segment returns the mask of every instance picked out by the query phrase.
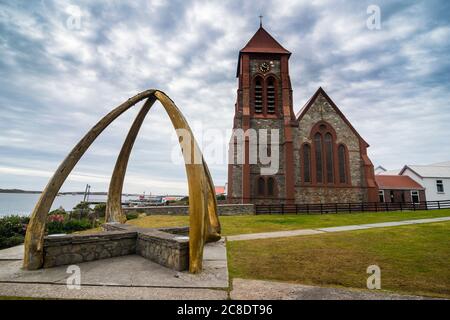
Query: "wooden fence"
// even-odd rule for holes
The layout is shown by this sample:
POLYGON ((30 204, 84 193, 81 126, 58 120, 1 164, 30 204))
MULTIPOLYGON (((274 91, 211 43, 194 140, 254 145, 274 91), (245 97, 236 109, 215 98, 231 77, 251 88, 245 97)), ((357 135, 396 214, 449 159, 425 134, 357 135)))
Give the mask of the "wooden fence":
POLYGON ((284 204, 262 205, 255 205, 255 214, 325 214, 340 213, 363 212, 377 212, 400 211, 432 210, 445 209, 450 209, 450 200, 446 200, 444 201, 429 201, 416 203, 412 202, 400 202, 386 203, 374 202, 352 203, 339 203, 317 204, 284 204))

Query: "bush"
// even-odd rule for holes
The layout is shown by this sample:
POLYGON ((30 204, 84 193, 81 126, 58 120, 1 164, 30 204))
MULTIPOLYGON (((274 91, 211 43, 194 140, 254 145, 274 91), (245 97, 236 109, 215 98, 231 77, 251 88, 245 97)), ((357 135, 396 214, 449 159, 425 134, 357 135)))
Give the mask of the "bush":
POLYGON ((95 213, 97 217, 103 217, 105 216, 106 208, 106 203, 100 203, 96 205, 95 205, 94 209, 94 213, 95 213))
POLYGON ((0 249, 6 248, 17 245, 22 243, 25 235, 27 226, 29 222, 29 217, 25 217, 14 215, 10 216, 7 216, 0 218, 0 249))
POLYGON ((46 226, 48 234, 54 234, 65 233, 64 225, 64 221, 49 221, 46 226))
MULTIPOLYGON (((14 215, 12 216, 7 216, 0 218, 0 249, 2 249, 18 245, 23 243, 27 226, 29 222, 29 217, 25 217, 14 215)), ((72 220, 66 220, 67 215, 59 214, 52 214, 48 216, 46 227, 48 234, 69 233, 80 231, 92 228, 92 224, 88 219, 72 220)))
POLYGON ((135 212, 129 212, 131 213, 127 213, 126 216, 127 220, 130 220, 135 219, 139 217, 139 213, 135 212))
POLYGON ((219 194, 221 195, 217 195, 216 198, 216 199, 220 201, 220 200, 224 201, 222 200, 226 200, 226 196, 223 194, 219 194))
POLYGON ((79 220, 70 220, 64 223, 64 230, 68 233, 85 230, 92 228, 92 226, 91 222, 87 219, 83 219, 79 220))
POLYGON ((87 210, 91 209, 89 207, 89 203, 87 202, 82 201, 76 205, 73 209, 74 210, 87 210))
POLYGON ((66 213, 65 209, 61 206, 59 208, 49 212, 48 214, 51 215, 65 215, 66 213))
POLYGON ((86 230, 92 228, 92 223, 87 219, 82 219, 80 220, 74 219, 66 221, 65 220, 53 219, 54 220, 49 220, 47 223, 47 230, 48 234, 70 233, 78 231, 86 230))

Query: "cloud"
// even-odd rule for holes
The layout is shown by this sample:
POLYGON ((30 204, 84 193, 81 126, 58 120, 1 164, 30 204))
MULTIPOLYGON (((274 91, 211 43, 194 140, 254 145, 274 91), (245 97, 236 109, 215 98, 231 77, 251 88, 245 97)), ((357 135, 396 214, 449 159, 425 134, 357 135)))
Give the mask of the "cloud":
MULTIPOLYGON (((431 163, 450 159, 450 152, 442 147, 450 135, 448 124, 450 119, 450 60, 450 26, 447 16, 450 6, 448 1, 378 1, 381 11, 381 30, 367 30, 367 7, 372 1, 194 1, 59 1, 43 0, 0 3, 0 187, 19 187, 27 189, 42 189, 53 171, 77 142, 102 116, 131 96, 148 88, 161 88, 176 102, 193 128, 198 139, 207 130, 219 130, 224 136, 205 143, 211 150, 211 142, 220 149, 228 138, 226 131, 232 126, 237 84, 235 76, 238 52, 256 31, 260 12, 264 15, 264 25, 292 54, 290 61, 291 79, 294 91, 294 111, 298 111, 319 86, 323 86, 365 139, 370 143, 369 154, 374 163, 395 169, 406 163, 431 163)), ((171 161, 173 150, 178 148, 169 118, 157 102, 148 114, 131 155, 125 186, 125 192, 183 193, 187 191, 184 167, 171 161)), ((107 189, 110 174, 128 129, 140 105, 123 115, 101 135, 77 165, 74 173, 63 186, 63 190, 82 190, 85 182, 102 191, 107 189)), ((227 165, 211 163, 211 170, 215 184, 224 185, 227 177, 227 165)))

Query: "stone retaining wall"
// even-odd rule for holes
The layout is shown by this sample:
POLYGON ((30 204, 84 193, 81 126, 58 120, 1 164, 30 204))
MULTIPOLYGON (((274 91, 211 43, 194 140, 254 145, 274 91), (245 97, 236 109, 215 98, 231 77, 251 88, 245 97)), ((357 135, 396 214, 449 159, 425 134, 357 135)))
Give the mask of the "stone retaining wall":
POLYGON ((44 239, 44 268, 57 267, 55 266, 74 264, 119 256, 134 254, 136 251, 136 245, 137 233, 134 231, 110 231, 87 235, 75 235, 49 236, 44 239))
POLYGON ((156 230, 152 230, 145 233, 139 233, 137 240, 136 253, 144 257, 161 265, 180 271, 187 270, 189 267, 189 238, 185 236, 176 235, 156 230))
MULTIPOLYGON (((125 207, 123 208, 126 213, 134 212, 143 213, 150 215, 188 215, 189 211, 189 206, 150 206, 152 207, 131 208, 125 207)), ((253 204, 225 204, 223 205, 218 205, 218 214, 222 216, 243 215, 251 215, 255 214, 255 209, 253 204)))
POLYGON ((103 224, 104 232, 100 232, 95 234, 87 234, 52 236, 45 237, 44 242, 44 268, 49 268, 62 265, 66 265, 132 254, 137 254, 166 267, 180 271, 187 270, 189 266, 189 239, 187 236, 189 231, 189 227, 175 227, 156 229, 144 228, 140 228, 125 224, 113 223, 103 224))

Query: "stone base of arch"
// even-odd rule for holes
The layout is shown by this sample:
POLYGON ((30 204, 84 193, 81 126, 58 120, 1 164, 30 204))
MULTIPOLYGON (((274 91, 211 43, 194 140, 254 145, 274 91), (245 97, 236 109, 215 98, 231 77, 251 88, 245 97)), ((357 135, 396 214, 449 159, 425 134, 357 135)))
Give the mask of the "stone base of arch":
POLYGON ((127 255, 132 255, 136 254, 163 266, 178 271, 184 271, 189 269, 189 248, 188 227, 168 228, 153 229, 151 228, 139 228, 129 225, 117 223, 109 223, 103 225, 104 232, 93 234, 80 234, 53 236, 44 237, 44 268, 49 268, 64 265, 69 265, 127 255))

